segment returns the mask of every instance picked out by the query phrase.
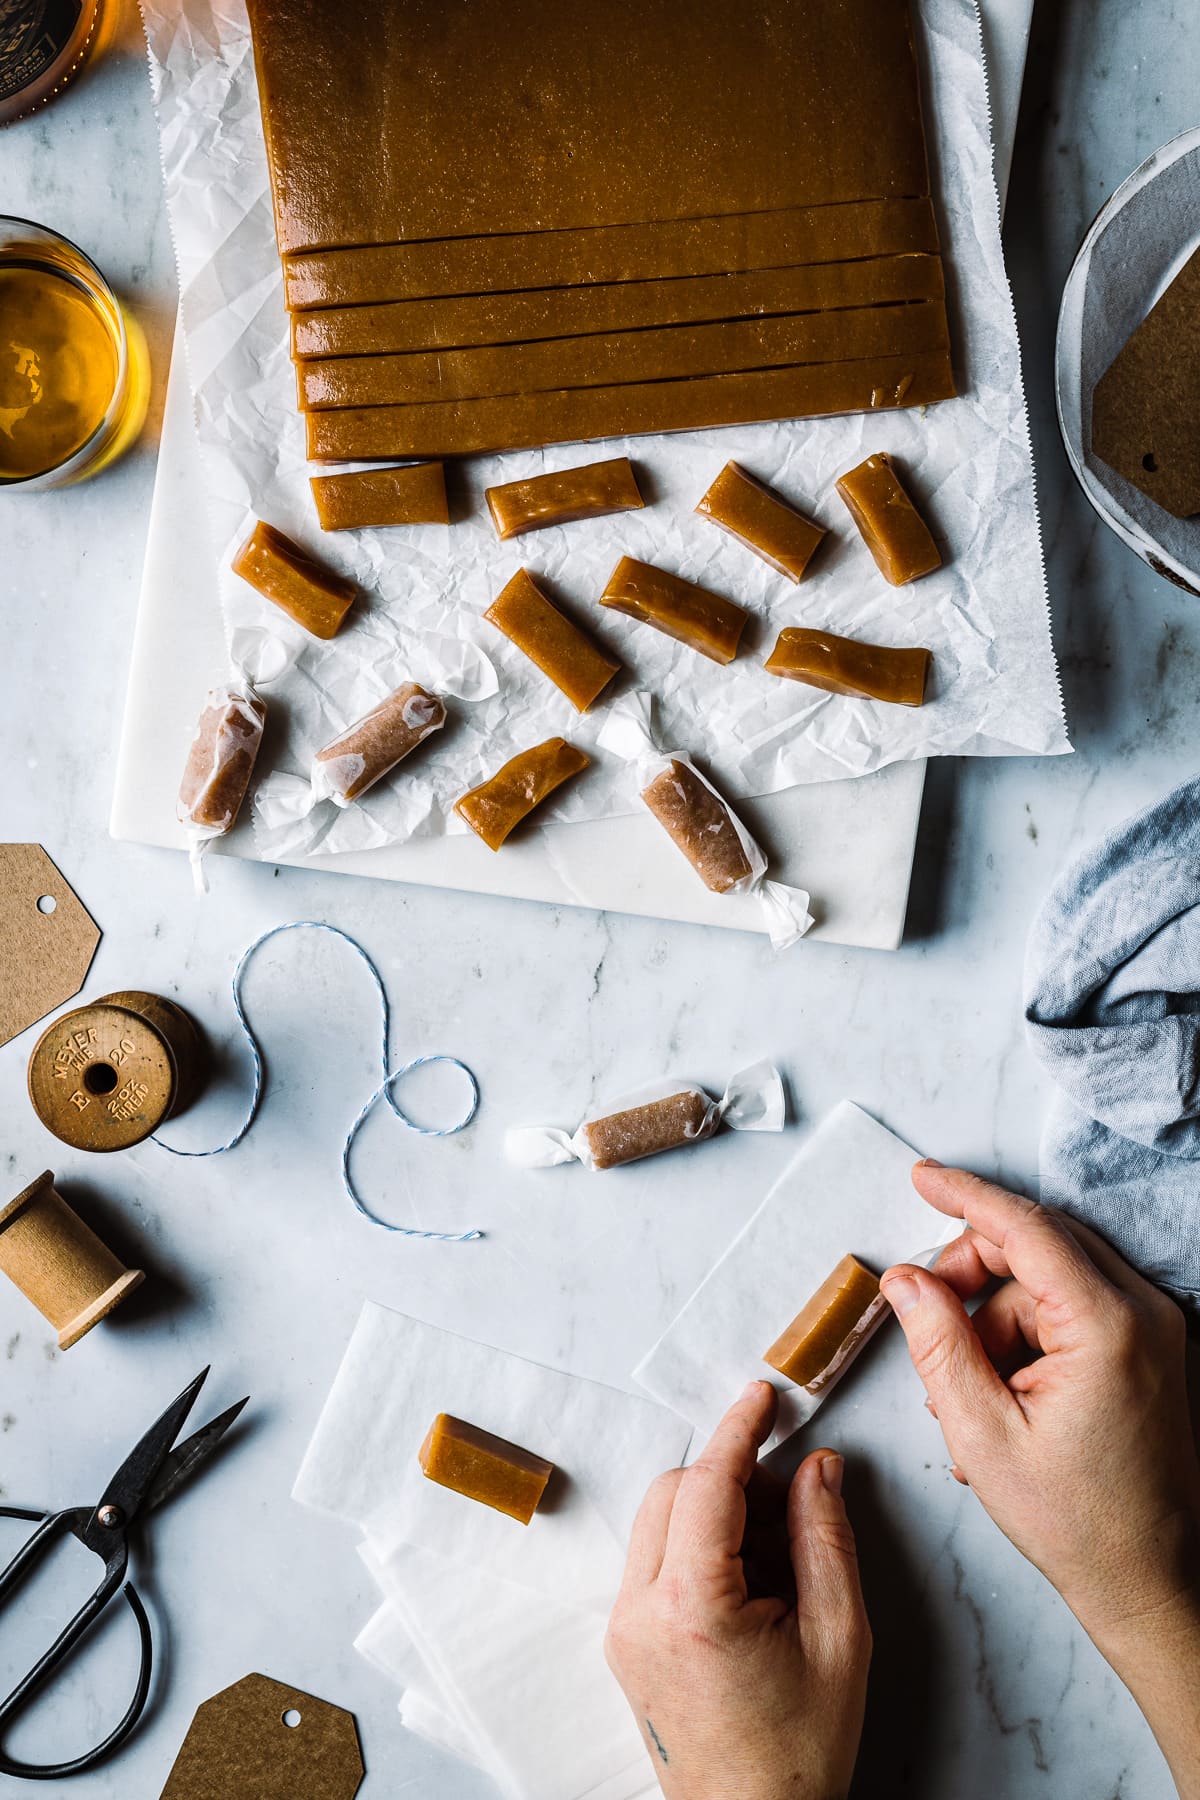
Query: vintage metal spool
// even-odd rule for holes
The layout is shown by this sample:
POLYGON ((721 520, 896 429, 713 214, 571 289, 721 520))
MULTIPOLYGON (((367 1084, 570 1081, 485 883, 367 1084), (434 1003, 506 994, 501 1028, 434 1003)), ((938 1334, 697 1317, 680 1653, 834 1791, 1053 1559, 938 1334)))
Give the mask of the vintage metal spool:
POLYGON ((165 1120, 191 1103, 204 1083, 206 1056, 200 1031, 188 1014, 175 1001, 140 990, 123 990, 59 1016, 43 1033, 32 1051, 28 1073, 29 1095, 41 1121, 57 1138, 77 1149, 106 1153, 128 1147, 147 1139, 165 1120))
POLYGON ((53 1173, 47 1170, 0 1211, 0 1268, 57 1330, 59 1347, 66 1351, 144 1281, 144 1271, 127 1269, 56 1191, 53 1173))

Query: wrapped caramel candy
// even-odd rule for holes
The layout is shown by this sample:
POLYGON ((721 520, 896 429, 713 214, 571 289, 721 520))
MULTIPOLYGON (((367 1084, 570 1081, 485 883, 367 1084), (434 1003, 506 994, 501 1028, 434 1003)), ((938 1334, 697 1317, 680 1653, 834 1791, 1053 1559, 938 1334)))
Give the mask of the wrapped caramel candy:
POLYGON ((495 775, 457 800, 453 808, 493 851, 498 851, 511 832, 562 783, 590 765, 588 756, 559 736, 512 757, 495 775))
POLYGON ((837 480, 837 488, 885 579, 893 585, 904 585, 942 566, 942 556, 927 526, 908 494, 889 455, 881 453, 873 455, 837 480))
POLYGON ((177 801, 177 818, 189 828, 192 860, 198 887, 203 890, 204 882, 199 859, 208 843, 231 830, 236 820, 251 779, 265 724, 267 707, 247 680, 238 679, 212 689, 207 696, 188 754, 177 801))
POLYGON ((600 598, 601 605, 621 612, 655 628, 724 666, 734 660, 749 613, 733 602, 683 578, 626 555, 618 562, 600 598))
POLYGON ((581 713, 587 710, 622 667, 620 661, 601 648, 550 601, 527 570, 518 569, 483 616, 500 631, 550 679, 581 713))
POLYGON ((329 639, 335 636, 358 592, 354 583, 323 568, 285 534, 259 520, 233 559, 232 570, 301 626, 318 638, 329 639))
POLYGON ((575 468, 553 472, 488 488, 484 494, 499 537, 504 540, 556 525, 642 508, 644 504, 629 457, 620 457, 575 468))
POLYGON ((813 1395, 819 1394, 838 1378, 882 1322, 889 1308, 876 1276, 853 1255, 845 1255, 762 1359, 772 1368, 813 1395))
POLYGON ((769 672, 831 693, 917 707, 922 705, 932 654, 927 648, 898 649, 873 645, 806 628, 784 628, 764 666, 769 672))
POLYGON ((786 1121, 786 1102, 781 1076, 773 1065, 764 1060, 734 1075, 721 1099, 715 1101, 705 1089, 691 1082, 662 1080, 609 1105, 592 1109, 572 1134, 554 1127, 522 1127, 506 1132, 505 1147, 508 1159, 525 1168, 544 1168, 576 1161, 593 1170, 604 1170, 710 1138, 722 1124, 734 1131, 780 1131, 786 1121))
POLYGON ((416 683, 406 682, 343 734, 315 754, 310 781, 315 800, 329 799, 342 808, 350 805, 408 756, 424 739, 444 726, 447 712, 441 699, 416 683))
POLYGON ((494 1434, 448 1414, 438 1413, 417 1454, 425 1477, 465 1497, 489 1506, 528 1526, 542 1498, 555 1466, 550 1462, 494 1434))
POLYGON ((730 534, 778 572, 797 584, 803 577, 812 557, 826 534, 826 529, 810 522, 796 508, 731 460, 727 463, 696 506, 696 512, 730 534))

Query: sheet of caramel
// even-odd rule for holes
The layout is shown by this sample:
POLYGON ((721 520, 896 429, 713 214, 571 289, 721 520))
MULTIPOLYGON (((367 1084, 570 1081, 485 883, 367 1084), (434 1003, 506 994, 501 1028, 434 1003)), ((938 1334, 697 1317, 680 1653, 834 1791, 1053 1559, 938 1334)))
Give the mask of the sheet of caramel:
POLYGON ((587 1122, 580 1128, 597 1170, 604 1170, 700 1140, 713 1134, 719 1111, 706 1094, 697 1089, 687 1089, 676 1094, 587 1122))
POLYGON ((851 1254, 842 1259, 775 1343, 765 1352, 762 1360, 788 1379, 813 1391, 823 1385, 822 1378, 879 1296, 879 1279, 851 1254))
POLYGON ((728 462, 698 503, 695 511, 737 539, 779 573, 797 583, 803 578, 814 553, 828 532, 804 517, 793 505, 733 461, 728 462))
POLYGON ((518 344, 408 354, 325 359, 297 364, 299 397, 302 410, 388 404, 410 404, 639 382, 670 381, 683 377, 817 362, 854 361, 891 354, 950 350, 945 307, 938 301, 924 301, 895 307, 866 307, 588 335, 518 344))
POLYGON ((640 510, 644 505, 632 464, 625 456, 573 468, 550 472, 485 489, 485 498, 500 540, 507 540, 549 527, 630 510, 640 510))
POLYGON ((484 234, 549 231, 927 194, 928 176, 908 0, 782 0, 757 8, 715 0, 608 0, 604 6, 563 6, 555 0, 312 0, 249 0, 280 251, 484 234))
POLYGON ((749 613, 734 602, 681 577, 626 555, 619 560, 600 598, 600 604, 649 625, 724 666, 734 660, 749 613))
POLYGON ((425 523, 448 524, 449 516, 443 468, 441 462, 429 462, 392 469, 355 471, 309 478, 320 525, 326 531, 425 523))
POLYGON ((314 461, 428 458, 485 453, 556 443, 752 422, 758 420, 878 410, 932 404, 956 393, 949 354, 939 351, 706 376, 659 383, 637 383, 422 405, 349 408, 305 414, 307 454, 314 461))
POLYGON ((836 487, 885 579, 894 586, 904 585, 942 566, 942 555, 926 523, 909 496, 892 461, 886 453, 876 453, 837 480, 836 487))
POLYGON ((932 653, 926 648, 892 648, 877 646, 807 628, 784 628, 765 666, 769 672, 834 694, 873 699, 915 707, 922 705, 932 653))
POLYGON ((441 1413, 433 1421, 417 1455, 425 1477, 470 1499, 489 1506, 528 1526, 538 1506, 555 1467, 552 1463, 496 1435, 453 1416, 441 1413))
POLYGON ((335 636, 358 592, 354 583, 324 568, 282 532, 260 520, 232 560, 231 570, 313 635, 326 640, 335 636))
POLYGON ((564 781, 589 766, 588 755, 558 736, 510 759, 496 774, 456 801, 454 809, 493 851, 498 851, 511 832, 564 781))
POLYGON ((291 314, 291 353, 296 360, 466 347, 668 325, 844 307, 943 299, 944 278, 940 257, 915 253, 738 273, 604 283, 326 308, 291 314))
POLYGON ((620 661, 596 644, 550 601, 527 570, 518 569, 482 617, 500 631, 550 679, 581 713, 587 710, 622 667, 620 661))
POLYGON ((749 880, 753 871, 741 837, 728 807, 687 762, 676 759, 641 792, 642 800, 671 837, 710 891, 720 894, 727 893, 749 880))

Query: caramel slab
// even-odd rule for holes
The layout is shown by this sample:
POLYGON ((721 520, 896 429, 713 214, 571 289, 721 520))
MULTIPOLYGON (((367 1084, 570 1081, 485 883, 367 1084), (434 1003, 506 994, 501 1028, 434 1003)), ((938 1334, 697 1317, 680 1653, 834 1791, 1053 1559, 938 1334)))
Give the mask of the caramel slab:
POLYGON ((926 253, 906 253, 847 261, 660 280, 626 281, 347 306, 292 313, 290 321, 292 355, 297 360, 466 347, 761 315, 943 299, 944 280, 940 258, 926 253))
POLYGON ((818 630, 785 627, 765 665, 768 672, 838 695, 872 699, 915 707, 922 705, 932 653, 926 648, 896 649, 862 643, 818 630))
POLYGON ((416 405, 338 409, 305 415, 308 457, 318 462, 478 454, 567 442, 778 419, 928 405, 954 396, 956 388, 948 354, 934 352, 697 377, 675 381, 552 391, 538 394, 416 405))
POLYGON ((735 658, 749 613, 735 603, 681 577, 634 558, 621 557, 600 598, 600 605, 623 613, 658 630, 719 663, 727 665, 735 658))
POLYGON ((620 661, 599 647, 549 600, 526 569, 518 569, 483 616, 506 636, 562 691, 580 713, 586 711, 621 668, 620 661))
POLYGON ((228 832, 235 822, 251 778, 262 739, 267 709, 263 700, 247 688, 223 687, 212 690, 207 696, 187 758, 178 797, 177 815, 180 820, 214 836, 228 832))
POLYGON ((694 1088, 662 1099, 620 1111, 588 1122, 580 1128, 597 1170, 604 1170, 697 1141, 712 1134, 718 1112, 706 1095, 694 1088))
POLYGON ((733 461, 728 462, 698 503, 695 511, 731 535, 778 572, 797 584, 802 580, 814 553, 827 534, 825 529, 808 520, 793 505, 733 461))
POLYGON ((446 709, 442 700, 418 684, 406 682, 341 735, 315 754, 312 772, 312 788, 317 797, 333 799, 339 806, 348 806, 392 770, 426 738, 446 724, 446 709))
POLYGON ((762 1360, 784 1377, 816 1394, 844 1367, 883 1314, 886 1305, 881 1296, 878 1278, 852 1254, 842 1259, 779 1338, 765 1352, 762 1360))
POLYGON ((559 736, 513 757, 495 775, 457 800, 454 809, 493 851, 498 851, 511 832, 564 782, 587 767, 591 759, 559 736))
POLYGON ((507 540, 549 527, 641 508, 644 504, 631 462, 625 456, 569 469, 549 472, 485 489, 485 498, 500 540, 507 540))
POLYGON ((729 808, 688 763, 675 758, 641 793, 641 799, 677 845, 710 891, 721 895, 737 889, 750 881, 754 872, 741 835, 729 808))
POLYGON ((894 586, 904 585, 940 567, 943 559, 926 523, 911 500, 890 457, 885 453, 876 453, 838 479, 836 489, 849 510, 881 573, 894 586))
POLYGON ((328 531, 425 523, 447 524, 449 519, 443 465, 438 461, 392 469, 356 471, 309 478, 321 529, 328 531))
POLYGON ((551 0, 459 0, 250 0, 249 8, 280 251, 481 234, 541 232, 926 194, 928 179, 915 50, 906 0, 782 0, 771 8, 749 9, 718 0, 611 0, 605 7, 560 7, 551 0))
POLYGON ((325 569, 282 532, 259 520, 233 559, 232 570, 314 636, 327 640, 335 636, 358 592, 354 583, 325 569))
POLYGON ((296 366, 300 399, 303 410, 382 404, 408 404, 636 382, 672 381, 679 378, 814 362, 847 362, 891 354, 949 351, 946 311, 942 302, 925 301, 899 307, 848 308, 781 316, 597 334, 535 342, 419 353, 310 360, 296 366))
POLYGON ((489 1506, 528 1526, 542 1498, 555 1466, 550 1462, 498 1436, 451 1415, 437 1414, 418 1452, 420 1465, 427 1478, 472 1500, 489 1506))

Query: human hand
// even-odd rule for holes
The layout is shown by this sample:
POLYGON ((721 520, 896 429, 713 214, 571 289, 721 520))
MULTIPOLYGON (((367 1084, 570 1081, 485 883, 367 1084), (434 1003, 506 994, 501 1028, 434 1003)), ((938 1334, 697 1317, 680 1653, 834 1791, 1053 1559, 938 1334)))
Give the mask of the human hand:
POLYGON ((848 1791, 861 1732, 871 1640, 860 1589, 854 1539, 841 1496, 843 1458, 827 1449, 815 1450, 803 1461, 782 1501, 796 1593, 751 1597, 743 1557, 749 1515, 751 1527, 764 1484, 756 1455, 773 1428, 778 1398, 768 1382, 754 1382, 726 1415, 695 1465, 659 1476, 647 1495, 633 1528, 623 1584, 610 1622, 605 1652, 637 1718, 667 1800, 839 1800, 848 1791))

